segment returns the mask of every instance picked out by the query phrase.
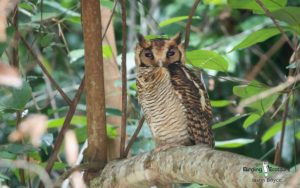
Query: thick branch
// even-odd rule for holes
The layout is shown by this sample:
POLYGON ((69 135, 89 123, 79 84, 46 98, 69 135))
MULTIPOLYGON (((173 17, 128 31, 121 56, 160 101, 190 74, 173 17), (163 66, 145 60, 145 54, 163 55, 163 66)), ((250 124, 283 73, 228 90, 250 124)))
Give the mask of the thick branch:
POLYGON ((286 171, 271 175, 273 179, 280 179, 282 182, 271 183, 273 182, 253 182, 253 179, 263 179, 265 178, 253 172, 244 172, 242 167, 249 167, 254 168, 263 165, 261 161, 236 154, 222 151, 213 150, 205 146, 197 145, 198 146, 184 147, 178 147, 159 152, 152 152, 139 155, 128 159, 111 162, 105 167, 100 176, 92 180, 91 187, 114 188, 120 187, 124 188, 128 187, 132 188, 137 187, 141 188, 156 184, 183 183, 192 183, 206 184, 218 187, 287 187, 288 181, 292 176, 292 174, 286 171))

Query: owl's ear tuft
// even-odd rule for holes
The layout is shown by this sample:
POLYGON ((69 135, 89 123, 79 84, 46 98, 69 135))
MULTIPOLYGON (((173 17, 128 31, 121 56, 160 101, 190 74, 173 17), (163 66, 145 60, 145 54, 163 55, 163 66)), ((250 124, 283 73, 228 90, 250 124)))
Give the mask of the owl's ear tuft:
POLYGON ((145 39, 143 35, 139 33, 137 34, 137 38, 140 44, 141 44, 145 42, 145 39))
POLYGON ((173 40, 174 40, 178 46, 181 42, 182 38, 182 33, 180 32, 178 32, 175 36, 170 39, 173 40))

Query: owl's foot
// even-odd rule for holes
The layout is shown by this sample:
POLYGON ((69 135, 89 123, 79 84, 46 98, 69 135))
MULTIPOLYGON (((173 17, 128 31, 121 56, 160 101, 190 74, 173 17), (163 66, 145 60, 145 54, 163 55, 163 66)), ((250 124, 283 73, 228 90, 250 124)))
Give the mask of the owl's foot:
POLYGON ((157 147, 152 151, 155 153, 157 153, 161 151, 166 151, 167 149, 181 146, 180 144, 164 144, 166 145, 162 145, 157 147))

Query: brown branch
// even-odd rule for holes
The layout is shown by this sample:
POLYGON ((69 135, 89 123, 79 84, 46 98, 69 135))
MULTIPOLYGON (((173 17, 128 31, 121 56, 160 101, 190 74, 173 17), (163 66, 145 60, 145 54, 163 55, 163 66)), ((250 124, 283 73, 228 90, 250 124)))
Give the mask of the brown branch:
MULTIPOLYGON (((81 8, 83 32, 85 57, 86 92, 87 129, 88 137, 88 147, 85 151, 84 159, 89 163, 94 162, 102 162, 106 163, 107 159, 107 139, 106 126, 105 103, 104 71, 103 63, 102 34, 102 24, 100 2, 99 0, 81 0, 81 8)), ((98 173, 89 169, 84 175, 85 182, 87 182, 98 173)))
POLYGON ((126 44, 126 40, 127 36, 126 29, 126 0, 121 0, 122 20, 122 111, 121 130, 121 134, 120 153, 120 158, 122 158, 126 157, 125 154, 126 131, 126 127, 127 121, 126 122, 127 106, 127 77, 126 58, 126 49, 127 51, 126 44))
POLYGON ((18 31, 18 34, 20 38, 29 52, 39 65, 43 71, 50 81, 58 91, 61 95, 65 101, 68 105, 71 105, 71 100, 65 93, 57 83, 52 77, 51 75, 43 64, 38 56, 33 50, 30 45, 22 36, 18 31))
POLYGON ((189 43, 190 32, 192 21, 192 19, 194 15, 197 8, 197 7, 201 1, 202 0, 195 0, 194 4, 190 13, 189 16, 186 26, 185 31, 185 41, 184 48, 186 49, 188 47, 189 43))
POLYGON ((266 53, 261 55, 259 60, 251 71, 249 71, 245 77, 246 80, 251 80, 255 79, 255 78, 259 73, 264 66, 265 66, 269 59, 271 57, 282 47, 285 42, 285 40, 283 36, 266 52, 266 53))
POLYGON ((164 185, 172 183, 194 183, 210 185, 214 187, 247 187, 255 188, 259 187, 270 188, 279 188, 287 187, 288 181, 294 175, 286 170, 279 172, 273 172, 271 178, 280 181, 276 182, 266 181, 263 175, 257 172, 245 171, 244 168, 262 168, 263 162, 255 159, 228 152, 222 151, 214 150, 203 145, 196 145, 187 147, 182 146, 172 148, 158 152, 150 152, 142 154, 123 160, 113 161, 107 164, 100 175, 91 181, 90 187, 93 188, 99 187, 104 188, 141 188, 150 187, 154 185, 164 185))
POLYGON ((274 24, 280 32, 285 39, 286 41, 293 50, 295 51, 295 47, 290 40, 284 31, 281 27, 278 22, 274 17, 272 14, 264 4, 259 0, 255 0, 258 5, 263 9, 266 14, 270 17, 274 24))
POLYGON ((119 0, 115 0, 114 6, 113 7, 112 12, 110 16, 109 20, 106 27, 102 37, 102 41, 103 41, 105 37, 107 32, 112 20, 113 16, 115 12, 118 1, 119 0))
POLYGON ((129 142, 128 143, 128 144, 125 150, 124 155, 126 158, 128 155, 129 151, 131 148, 135 140, 136 140, 139 133, 142 127, 145 120, 145 117, 143 116, 142 115, 141 119, 140 119, 137 127, 129 142))
POLYGON ((65 132, 66 132, 69 125, 76 110, 76 107, 79 101, 81 95, 84 89, 85 83, 85 77, 83 77, 83 78, 76 94, 73 100, 70 105, 69 110, 67 114, 62 127, 56 139, 52 153, 48 160, 46 167, 45 169, 49 174, 57 158, 57 156, 59 152, 60 147, 63 141, 65 132))

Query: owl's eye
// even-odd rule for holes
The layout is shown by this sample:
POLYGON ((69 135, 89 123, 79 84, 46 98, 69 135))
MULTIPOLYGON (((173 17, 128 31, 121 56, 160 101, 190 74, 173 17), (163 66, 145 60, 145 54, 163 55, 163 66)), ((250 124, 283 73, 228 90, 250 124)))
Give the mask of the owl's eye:
POLYGON ((153 56, 152 52, 145 52, 145 57, 152 58, 153 58, 153 56))
POLYGON ((167 53, 167 57, 170 57, 174 55, 175 53, 175 51, 173 50, 169 50, 167 53))

